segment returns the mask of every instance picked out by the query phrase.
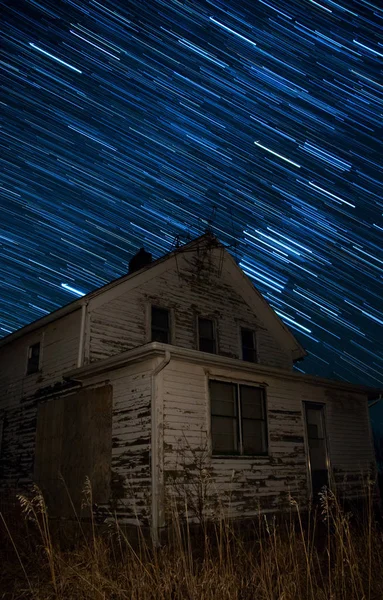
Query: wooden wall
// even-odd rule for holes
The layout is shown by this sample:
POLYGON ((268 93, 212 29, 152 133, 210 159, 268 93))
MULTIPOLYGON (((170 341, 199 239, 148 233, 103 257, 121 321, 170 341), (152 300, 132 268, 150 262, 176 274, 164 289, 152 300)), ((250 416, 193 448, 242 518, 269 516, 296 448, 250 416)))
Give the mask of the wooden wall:
POLYGON ((99 387, 80 390, 76 393, 52 399, 48 402, 40 403, 38 407, 33 480, 42 490, 51 515, 70 517, 74 518, 73 509, 79 516, 85 499, 85 505, 108 503, 110 496, 112 434, 112 385, 103 385, 99 387), (88 477, 90 486, 85 494, 83 492, 86 481, 88 477))
POLYGON ((123 368, 115 370, 105 375, 95 376, 83 383, 91 387, 105 383, 111 386, 113 390, 111 464, 110 481, 110 496, 108 502, 100 502, 98 509, 101 518, 113 519, 116 513, 120 522, 129 525, 135 525, 140 524, 145 526, 149 524, 151 511, 151 468, 150 464, 151 444, 151 374, 157 363, 155 358, 123 368))
POLYGON ((190 498, 201 475, 201 468, 204 461, 207 475, 205 481, 209 490, 211 510, 215 511, 214 504, 218 500, 222 503, 229 515, 234 517, 256 515, 260 508, 265 511, 289 507, 289 493, 301 506, 307 503, 309 486, 306 451, 306 438, 303 411, 303 401, 321 402, 326 405, 327 433, 331 466, 339 492, 353 498, 361 493, 362 480, 370 468, 374 459, 369 430, 367 400, 360 395, 316 386, 299 379, 293 380, 221 369, 216 367, 193 365, 174 359, 163 373, 164 401, 164 463, 159 465, 164 483, 164 496, 169 514, 171 499, 178 495, 184 486, 190 498), (266 384, 269 439, 269 456, 212 458, 206 446, 209 441, 209 420, 208 377, 258 384, 266 384))
POLYGON ((0 486, 10 487, 23 485, 30 482, 33 469, 33 462, 36 426, 37 407, 39 399, 52 391, 54 385, 62 385, 64 372, 75 367, 77 362, 80 332, 81 309, 70 314, 14 341, 0 348, 0 417, 3 421, 3 433, 0 457, 0 486), (37 342, 41 343, 41 372, 26 375, 28 347, 37 342))
MULTIPOLYGON (((201 314, 215 319, 218 327, 218 354, 240 359, 240 326, 246 326, 256 331, 260 364, 292 370, 292 354, 281 348, 278 342, 262 321, 262 315, 257 313, 248 305, 234 286, 227 261, 220 262, 223 256, 222 251, 216 249, 211 255, 211 261, 201 265, 197 254, 182 254, 168 262, 158 275, 124 292, 121 285, 121 294, 100 304, 100 299, 89 303, 88 338, 90 347, 89 358, 91 362, 105 358, 136 347, 150 341, 148 313, 151 303, 172 309, 174 320, 174 345, 192 349, 198 349, 196 326, 197 315, 201 314)), ((135 285, 132 279, 131 286, 135 285)))

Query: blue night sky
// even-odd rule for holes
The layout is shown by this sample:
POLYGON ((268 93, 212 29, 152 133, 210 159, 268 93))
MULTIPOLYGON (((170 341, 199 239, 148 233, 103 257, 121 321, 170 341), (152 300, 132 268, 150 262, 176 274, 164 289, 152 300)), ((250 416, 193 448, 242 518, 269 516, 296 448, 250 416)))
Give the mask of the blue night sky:
POLYGON ((111 2, 107 0, 10 0, 3 2, 1 70, 1 256, 0 335, 5 335, 126 273, 129 259, 142 244, 157 258, 172 249, 176 235, 183 241, 202 234, 211 220, 212 229, 311 355, 296 366, 304 372, 378 386, 383 385, 382 312, 382 214, 383 10, 376 1, 283 0, 145 0, 111 2))

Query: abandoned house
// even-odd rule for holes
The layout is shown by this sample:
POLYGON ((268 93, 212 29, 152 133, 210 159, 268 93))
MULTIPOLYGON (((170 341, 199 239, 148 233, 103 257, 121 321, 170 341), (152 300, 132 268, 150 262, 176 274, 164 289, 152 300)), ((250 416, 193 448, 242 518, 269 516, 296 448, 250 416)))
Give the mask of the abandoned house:
POLYGON ((282 511, 293 497, 302 506, 325 485, 335 486, 340 494, 352 498, 362 494, 363 479, 374 464, 373 447, 368 414, 368 398, 377 397, 376 389, 308 376, 293 370, 294 362, 304 358, 305 351, 224 247, 215 237, 208 233, 154 261, 143 249, 131 260, 128 274, 0 340, 1 387, 0 406, 0 483, 3 493, 21 490, 35 481, 45 494, 50 514, 70 518, 74 507, 79 509, 84 480, 89 477, 98 516, 106 520, 115 513, 123 524, 150 526, 154 536, 169 523, 172 506, 179 496, 189 503, 189 513, 192 517, 197 494, 203 493, 206 511, 214 512, 220 502, 231 518, 251 517, 262 511, 282 511))

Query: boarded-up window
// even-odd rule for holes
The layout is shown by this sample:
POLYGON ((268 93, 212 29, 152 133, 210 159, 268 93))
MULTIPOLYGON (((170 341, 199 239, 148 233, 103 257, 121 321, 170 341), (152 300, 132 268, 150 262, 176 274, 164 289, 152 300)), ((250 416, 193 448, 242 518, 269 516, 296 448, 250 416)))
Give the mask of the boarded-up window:
POLYGON ((81 508, 82 492, 86 476, 91 480, 93 503, 104 503, 109 500, 112 438, 112 386, 104 386, 99 388, 84 390, 64 398, 57 398, 39 406, 37 423, 34 479, 44 492, 50 514, 66 516, 73 515, 73 507, 79 512, 81 508))

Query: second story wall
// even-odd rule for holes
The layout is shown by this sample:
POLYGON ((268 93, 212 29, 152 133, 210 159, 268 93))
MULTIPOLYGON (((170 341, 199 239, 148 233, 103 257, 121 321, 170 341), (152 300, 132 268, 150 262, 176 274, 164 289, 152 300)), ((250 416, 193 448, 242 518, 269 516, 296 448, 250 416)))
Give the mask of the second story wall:
POLYGON ((85 362, 93 362, 131 349, 151 341, 150 316, 152 305, 170 309, 171 321, 171 344, 198 350, 198 332, 197 324, 199 315, 213 320, 216 326, 217 354, 235 358, 242 358, 240 328, 245 327, 255 331, 258 360, 260 364, 286 369, 292 369, 292 354, 281 346, 272 332, 266 327, 262 318, 247 302, 236 287, 229 272, 229 262, 222 249, 216 248, 207 252, 185 252, 149 269, 142 274, 133 275, 129 286, 129 280, 116 289, 113 295, 100 296, 89 303, 85 362))
POLYGON ((62 380, 62 375, 65 371, 76 367, 79 345, 81 314, 81 308, 46 325, 22 336, 0 348, 0 410, 16 406, 20 403, 21 399, 29 397, 39 390, 62 380), (38 372, 27 374, 28 353, 29 347, 40 342, 40 355, 38 372))

